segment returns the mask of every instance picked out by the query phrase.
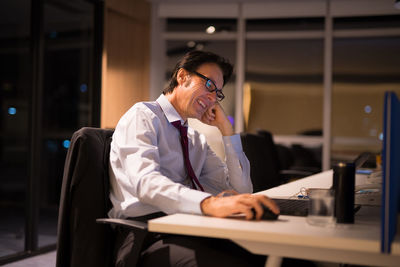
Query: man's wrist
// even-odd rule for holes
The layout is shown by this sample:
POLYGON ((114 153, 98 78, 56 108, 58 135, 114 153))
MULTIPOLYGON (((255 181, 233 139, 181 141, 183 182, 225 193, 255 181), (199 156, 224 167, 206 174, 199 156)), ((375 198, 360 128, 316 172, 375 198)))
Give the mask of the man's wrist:
POLYGON ((223 136, 231 136, 235 133, 234 132, 233 128, 230 122, 228 121, 218 129, 220 130, 220 131, 223 136))
POLYGON ((210 215, 207 212, 210 201, 212 201, 213 196, 209 196, 207 197, 200 202, 200 207, 202 214, 206 215, 210 215))

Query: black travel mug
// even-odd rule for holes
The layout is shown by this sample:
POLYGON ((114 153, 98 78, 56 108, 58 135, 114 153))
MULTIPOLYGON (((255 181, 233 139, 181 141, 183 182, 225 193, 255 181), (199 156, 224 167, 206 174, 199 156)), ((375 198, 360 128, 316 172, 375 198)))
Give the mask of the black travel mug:
POLYGON ((345 163, 341 162, 333 166, 333 187, 335 191, 335 215, 337 223, 354 223, 354 207, 355 185, 355 163, 345 163))

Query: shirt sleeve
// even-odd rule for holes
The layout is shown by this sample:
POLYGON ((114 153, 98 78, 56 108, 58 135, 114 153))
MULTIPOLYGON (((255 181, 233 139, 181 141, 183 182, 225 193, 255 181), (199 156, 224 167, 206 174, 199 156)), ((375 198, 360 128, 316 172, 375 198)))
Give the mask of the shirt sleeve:
POLYGON ((211 194, 191 189, 179 183, 173 181, 161 173, 160 168, 160 157, 158 148, 157 133, 159 131, 160 123, 158 117, 142 110, 135 110, 127 123, 119 123, 114 133, 112 149, 117 158, 112 159, 113 170, 115 174, 116 183, 125 199, 122 206, 128 206, 138 200, 143 203, 154 206, 164 212, 168 214, 179 212, 197 214, 201 214, 200 202, 211 194))
POLYGON ((201 182, 207 186, 214 195, 224 190, 231 189, 241 193, 251 193, 253 190, 253 186, 250 177, 250 164, 242 148, 242 145, 239 133, 232 136, 222 136, 225 152, 225 162, 223 161, 208 147, 208 152, 204 167, 201 174, 201 182))

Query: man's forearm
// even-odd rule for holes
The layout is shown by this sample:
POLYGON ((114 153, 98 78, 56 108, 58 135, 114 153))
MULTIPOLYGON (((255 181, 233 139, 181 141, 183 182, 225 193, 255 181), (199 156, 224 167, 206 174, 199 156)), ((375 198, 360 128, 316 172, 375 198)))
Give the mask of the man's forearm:
POLYGON ((226 121, 223 121, 225 122, 220 124, 222 125, 218 125, 218 128, 223 136, 231 136, 235 133, 234 132, 233 128, 229 120, 227 118, 226 121))

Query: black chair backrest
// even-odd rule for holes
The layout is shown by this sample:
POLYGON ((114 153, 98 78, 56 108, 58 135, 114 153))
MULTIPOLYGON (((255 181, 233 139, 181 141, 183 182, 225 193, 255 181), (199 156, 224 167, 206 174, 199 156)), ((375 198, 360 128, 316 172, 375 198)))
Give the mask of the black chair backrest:
POLYGON ((266 149, 268 152, 270 159, 272 163, 271 164, 277 168, 277 172, 279 173, 279 171, 283 169, 280 158, 279 157, 278 148, 274 141, 272 134, 269 131, 265 130, 259 130, 258 129, 257 134, 261 136, 265 139, 265 143, 266 149))
POLYGON ((264 190, 280 185, 282 182, 279 175, 279 164, 276 153, 276 149, 272 140, 272 137, 269 139, 264 136, 255 134, 247 133, 242 133, 241 138, 244 151, 249 160, 251 167, 250 173, 253 186, 253 191, 256 192, 264 190))
POLYGON ((110 146, 113 130, 109 130, 96 128, 84 127, 73 134, 65 163, 60 202, 58 224, 57 258, 56 263, 56 267, 101 266, 110 266, 112 254, 113 240, 112 232, 111 228, 96 223, 96 219, 107 217, 107 213, 111 207, 109 196, 109 176, 108 171, 110 146))

